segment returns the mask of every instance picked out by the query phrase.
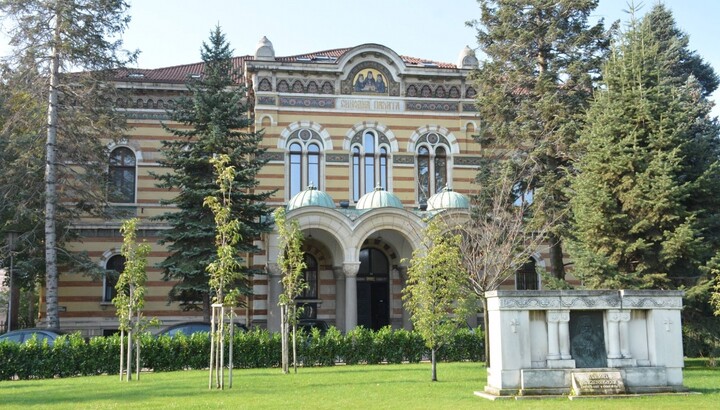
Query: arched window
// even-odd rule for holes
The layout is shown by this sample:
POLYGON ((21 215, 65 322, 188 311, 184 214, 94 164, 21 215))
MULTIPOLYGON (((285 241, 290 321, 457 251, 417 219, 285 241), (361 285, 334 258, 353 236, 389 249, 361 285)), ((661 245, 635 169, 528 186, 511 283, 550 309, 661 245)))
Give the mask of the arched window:
POLYGON ((352 155, 352 175, 353 201, 357 202, 363 194, 373 191, 376 186, 380 186, 387 191, 388 187, 388 176, 389 162, 388 147, 374 131, 368 130, 363 133, 361 140, 357 138, 353 138, 352 155))
POLYGON ((304 261, 306 266, 303 272, 303 279, 306 285, 302 292, 296 299, 297 306, 302 309, 300 319, 317 319, 318 295, 318 265, 317 260, 311 255, 305 252, 304 257, 304 261))
POLYGON ((121 203, 135 203, 136 167, 136 158, 134 153, 131 149, 124 147, 115 148, 111 153, 109 163, 109 194, 108 198, 110 202, 121 203))
POLYGON ((417 167, 417 188, 418 202, 425 202, 431 196, 436 193, 441 191, 448 183, 448 154, 447 142, 445 138, 437 133, 432 132, 422 136, 417 143, 417 151, 416 155, 417 167))
POLYGON ((290 198, 302 190, 302 146, 298 143, 292 143, 289 150, 290 164, 289 174, 290 194, 290 198))
POLYGON ((118 294, 115 287, 117 283, 119 275, 123 272, 125 265, 125 258, 121 255, 113 255, 106 263, 106 272, 103 279, 103 296, 102 301, 107 303, 112 302, 113 298, 118 294))
POLYGON ((534 258, 530 258, 525 264, 516 271, 515 279, 516 289, 519 290, 539 290, 539 284, 538 275, 536 269, 536 262, 534 258))
POLYGON ((311 184, 322 190, 322 180, 321 141, 319 135, 313 131, 308 129, 302 129, 292 133, 289 139, 288 152, 289 167, 288 172, 288 187, 289 191, 288 200, 311 184))
POLYGON ((318 264, 316 259, 308 253, 304 253, 304 260, 306 267, 303 272, 305 285, 307 285, 300 296, 303 299, 318 299, 318 264))

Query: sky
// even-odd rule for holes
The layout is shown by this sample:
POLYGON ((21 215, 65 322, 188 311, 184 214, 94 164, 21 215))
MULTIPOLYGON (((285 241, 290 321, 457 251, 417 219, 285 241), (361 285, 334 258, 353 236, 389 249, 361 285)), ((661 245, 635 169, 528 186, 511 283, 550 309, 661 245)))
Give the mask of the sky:
MULTIPOLYGON (((258 42, 264 35, 272 42, 277 56, 286 56, 330 49, 352 47, 366 43, 378 43, 389 47, 399 54, 443 62, 456 63, 460 52, 466 45, 476 49, 475 30, 467 26, 465 22, 481 17, 477 0, 383 0, 371 2, 338 0, 182 0, 129 0, 132 20, 123 37, 126 48, 141 50, 137 68, 156 68, 191 63, 200 61, 200 48, 216 25, 220 25, 237 56, 254 54, 258 42)), ((695 50, 720 73, 720 48, 717 43, 720 39, 720 0, 662 0, 664 4, 672 10, 679 27, 690 35, 690 47, 695 50)), ((601 0, 592 18, 605 18, 606 23, 616 20, 628 20, 628 0, 601 0)), ((650 9, 656 0, 635 1, 641 15, 650 9)), ((8 54, 9 50, 6 40, 0 42, 0 55, 8 54)), ((715 114, 720 116, 720 109, 716 107, 715 114)))

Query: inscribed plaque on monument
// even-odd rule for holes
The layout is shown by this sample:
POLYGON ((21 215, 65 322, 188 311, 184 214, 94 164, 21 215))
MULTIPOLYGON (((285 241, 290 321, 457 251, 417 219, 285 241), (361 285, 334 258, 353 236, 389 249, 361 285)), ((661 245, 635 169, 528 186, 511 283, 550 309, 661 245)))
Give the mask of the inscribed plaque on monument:
POLYGON ((625 386, 619 371, 603 371, 601 372, 584 372, 572 373, 572 379, 573 389, 576 395, 593 395, 616 394, 625 394, 625 386))
POLYGON ((602 368, 607 367, 607 356, 604 339, 603 316, 603 311, 570 311, 570 339, 571 355, 575 362, 577 368, 602 368))

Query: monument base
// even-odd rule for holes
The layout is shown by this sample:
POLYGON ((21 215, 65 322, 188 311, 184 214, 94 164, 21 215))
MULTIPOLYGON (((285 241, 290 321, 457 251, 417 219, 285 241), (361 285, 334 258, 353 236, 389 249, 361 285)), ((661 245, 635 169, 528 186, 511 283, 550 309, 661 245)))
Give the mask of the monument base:
POLYGON ((483 391, 475 391, 476 395, 488 399, 552 396, 587 396, 591 397, 604 396, 628 396, 634 394, 649 394, 680 393, 689 392, 685 386, 672 384, 672 370, 664 367, 637 367, 622 369, 615 368, 571 369, 520 369, 520 388, 498 388, 487 385, 483 391))

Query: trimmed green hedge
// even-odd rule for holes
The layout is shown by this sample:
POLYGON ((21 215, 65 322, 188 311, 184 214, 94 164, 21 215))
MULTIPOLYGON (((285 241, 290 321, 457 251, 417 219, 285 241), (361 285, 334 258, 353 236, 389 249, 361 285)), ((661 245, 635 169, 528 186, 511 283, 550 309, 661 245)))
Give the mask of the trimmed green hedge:
MULTIPOLYGON (((78 333, 56 339, 54 347, 32 341, 22 345, 8 342, 0 342, 0 380, 18 379, 35 379, 84 375, 111 374, 119 372, 119 336, 95 337, 86 342, 78 333)), ((332 326, 324 336, 315 329, 312 334, 299 334, 297 343, 298 361, 302 366, 332 366, 339 362, 350 364, 366 363, 373 364, 384 362, 390 363, 417 362, 430 355, 420 336, 415 332, 403 330, 392 330, 388 327, 375 332, 361 327, 344 334, 332 326)), ((157 371, 172 371, 186 369, 202 369, 208 367, 210 342, 207 334, 199 333, 187 337, 180 335, 173 338, 165 336, 155 337, 149 334, 142 335, 141 367, 157 371)), ((281 360, 281 345, 280 334, 258 329, 249 332, 236 334, 234 339, 233 364, 234 368, 254 368, 279 367, 281 360)), ((452 342, 439 350, 438 359, 444 361, 480 361, 484 352, 482 332, 462 329, 452 342)))

